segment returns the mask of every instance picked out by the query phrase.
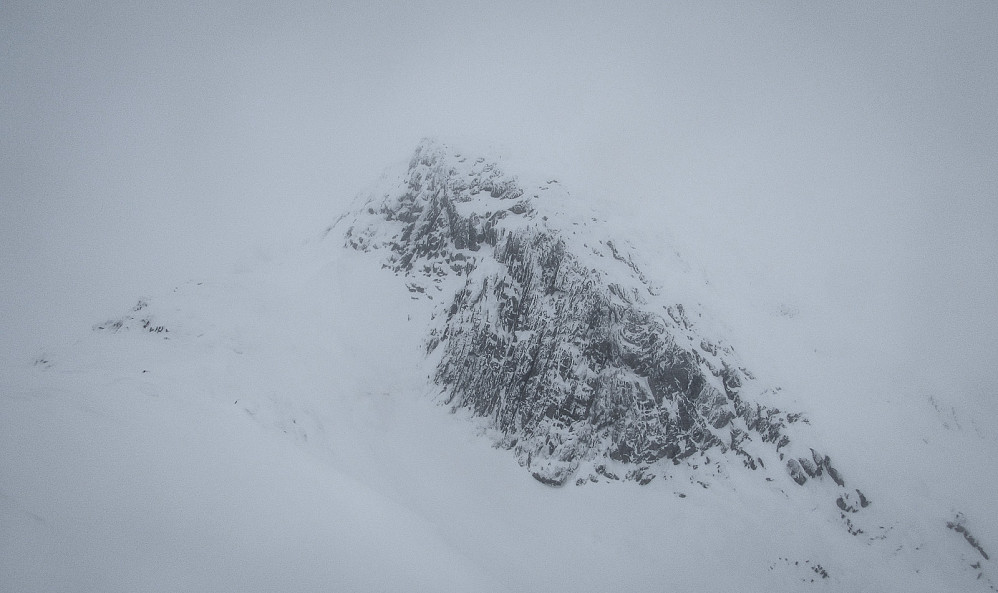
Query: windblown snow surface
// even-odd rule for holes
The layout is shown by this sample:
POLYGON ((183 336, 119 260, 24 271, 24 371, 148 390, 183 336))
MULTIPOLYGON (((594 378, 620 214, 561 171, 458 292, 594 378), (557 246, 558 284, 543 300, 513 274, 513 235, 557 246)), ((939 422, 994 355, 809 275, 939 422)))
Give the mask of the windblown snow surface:
POLYGON ((344 248, 342 223, 286 253, 260 258, 222 277, 185 279, 159 294, 129 295, 103 319, 77 320, 41 344, 5 341, 0 375, 0 590, 14 592, 95 591, 691 591, 986 591, 998 588, 998 517, 992 485, 998 451, 993 394, 968 394, 964 386, 940 384, 935 374, 899 369, 859 323, 785 301, 781 294, 762 304, 718 289, 668 243, 659 220, 642 220, 629 212, 599 211, 576 189, 561 191, 558 208, 628 243, 643 270, 680 301, 693 299, 711 313, 711 324, 764 382, 781 387, 779 405, 807 414, 807 434, 835 459, 836 467, 872 501, 855 520, 863 533, 853 534, 821 483, 794 484, 783 467, 749 469, 732 465, 722 477, 679 473, 644 485, 626 481, 548 487, 529 476, 509 450, 494 447, 487 423, 441 404, 424 346, 436 302, 412 295, 404 278, 382 267, 378 256, 344 248))

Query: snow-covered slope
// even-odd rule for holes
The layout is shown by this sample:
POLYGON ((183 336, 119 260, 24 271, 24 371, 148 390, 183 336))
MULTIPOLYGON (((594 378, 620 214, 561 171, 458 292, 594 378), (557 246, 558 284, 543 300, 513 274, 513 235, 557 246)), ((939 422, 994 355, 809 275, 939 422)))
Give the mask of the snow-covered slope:
MULTIPOLYGON (((104 590, 607 591, 718 590, 993 591, 998 533, 988 471, 997 451, 993 418, 944 393, 913 399, 824 342, 825 362, 799 355, 809 375, 771 376, 778 367, 750 349, 764 345, 725 327, 723 307, 709 308, 701 279, 670 248, 652 258, 636 237, 625 237, 551 179, 508 174, 493 161, 426 144, 409 163, 391 173, 318 241, 224 277, 192 280, 101 320, 85 320, 42 350, 5 352, 0 373, 0 591, 104 590), (795 482, 791 463, 832 455, 842 487, 827 474, 795 482), (649 370, 671 356, 686 373, 676 389, 664 380, 660 399, 649 370), (565 401, 568 385, 594 385, 589 396, 603 416, 565 401), (428 191, 454 192, 428 215, 428 191), (612 394, 626 380, 636 387, 630 399, 612 394), (509 400, 509 388, 526 383, 521 401, 509 400), (525 369, 535 359, 553 364, 530 375, 525 369), (538 317, 508 306, 529 300, 538 317), (572 485, 553 489, 531 474, 572 485), (544 257, 560 253, 554 275, 544 257), (833 383, 849 393, 835 403, 833 383), (452 167, 466 184, 453 186, 452 167), (606 316, 583 323, 600 307, 606 316), (856 487, 873 503, 863 507, 856 487)), ((811 345, 805 321, 782 313, 771 320, 797 346, 811 345)))

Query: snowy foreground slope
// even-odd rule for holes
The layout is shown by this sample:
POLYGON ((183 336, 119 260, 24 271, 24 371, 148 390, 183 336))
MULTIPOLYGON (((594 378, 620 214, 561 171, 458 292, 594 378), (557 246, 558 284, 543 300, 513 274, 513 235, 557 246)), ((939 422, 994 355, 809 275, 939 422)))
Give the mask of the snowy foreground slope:
MULTIPOLYGON (((458 202, 463 221, 511 188, 525 192, 507 206, 538 193, 536 224, 546 215, 571 253, 609 261, 616 283, 645 290, 638 308, 681 303, 706 350, 718 345, 716 369, 745 367, 753 375, 740 378, 745 400, 781 410, 786 446, 753 430, 720 381, 710 399, 732 413, 725 421, 704 411, 712 426, 676 450, 668 440, 627 441, 627 426, 590 435, 584 446, 566 437, 586 415, 538 414, 549 423, 499 422, 501 406, 475 406, 476 384, 454 380, 448 369, 475 362, 475 377, 487 378, 493 361, 458 360, 452 298, 468 286, 503 274, 488 239, 477 243, 478 274, 414 274, 390 245, 396 225, 375 223, 375 207, 412 181, 410 162, 391 172, 321 239, 295 252, 221 277, 190 280, 163 294, 136 296, 134 306, 66 329, 64 338, 39 350, 5 352, 0 374, 0 591, 312 591, 661 591, 678 590, 989 591, 997 584, 998 523, 991 484, 998 444, 989 412, 943 392, 922 393, 915 378, 879 377, 860 345, 808 333, 807 320, 779 313, 765 320, 767 333, 782 332, 783 349, 723 324, 723 315, 748 313, 702 291, 702 281, 670 250, 654 254, 638 234, 619 235, 628 225, 583 210, 552 180, 497 174, 491 162, 436 146, 468 170, 509 184, 478 191, 483 203, 458 202), (813 449, 831 457, 844 488, 824 474, 797 482, 791 463, 813 449), (538 454, 535 439, 553 439, 572 455, 538 454), (859 498, 838 498, 858 488, 871 503, 854 514, 859 498), (655 479, 625 478, 627 472, 640 467, 655 479), (372 249, 356 249, 361 235, 372 249), (786 422, 789 413, 809 422, 786 422)), ((601 369, 639 374, 642 367, 620 352, 601 369)), ((435 256, 451 257, 468 245, 421 255, 432 272, 435 256)), ((574 364, 559 380, 594 372, 574 364)), ((681 325, 665 310, 655 323, 681 325)), ((535 327, 515 329, 528 344, 535 327)))

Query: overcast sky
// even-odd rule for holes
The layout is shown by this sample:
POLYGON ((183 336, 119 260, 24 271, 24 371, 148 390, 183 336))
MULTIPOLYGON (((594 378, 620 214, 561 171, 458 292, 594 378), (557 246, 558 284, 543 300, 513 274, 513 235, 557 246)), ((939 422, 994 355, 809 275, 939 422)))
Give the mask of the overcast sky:
POLYGON ((11 2, 0 3, 0 301, 8 336, 73 316, 89 323, 143 294, 223 271, 272 248, 312 236, 390 163, 406 157, 422 135, 467 136, 491 141, 547 163, 574 191, 635 216, 636 224, 665 223, 709 273, 745 290, 778 290, 862 313, 908 335, 966 351, 979 368, 997 360, 998 202, 998 2, 693 2, 368 2, 11 2))

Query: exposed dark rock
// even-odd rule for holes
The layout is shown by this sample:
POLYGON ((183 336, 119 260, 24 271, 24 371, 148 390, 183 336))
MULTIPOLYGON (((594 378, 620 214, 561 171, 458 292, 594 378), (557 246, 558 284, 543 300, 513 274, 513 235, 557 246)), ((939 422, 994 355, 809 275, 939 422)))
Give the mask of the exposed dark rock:
MULTIPOLYGON (((96 325, 91 328, 95 331, 104 331, 114 333, 123 331, 136 330, 151 333, 169 333, 169 329, 163 325, 155 323, 151 315, 146 312, 142 318, 129 314, 117 319, 112 319, 96 325)), ((132 307, 131 312, 136 313, 147 309, 149 306, 148 301, 140 299, 135 306, 132 307)))
MULTIPOLYGON (((841 477, 838 471, 831 465, 829 457, 825 455, 824 460, 824 466, 828 474, 837 485, 841 487, 845 486, 844 480, 841 477)), ((865 503, 863 506, 867 506, 865 503)))
POLYGON ((858 509, 854 508, 845 501, 843 496, 839 496, 836 500, 837 506, 842 510, 848 512, 857 512, 858 509))
POLYGON ((983 548, 980 543, 967 529, 965 525, 965 518, 962 513, 958 513, 952 522, 947 522, 946 527, 962 535, 969 545, 975 549, 985 560, 989 560, 990 558, 983 548))
POLYGON ((616 481, 620 479, 617 475, 607 470, 605 465, 597 465, 595 469, 596 473, 605 477, 608 479, 616 481))
POLYGON ((853 497, 852 493, 845 493, 839 496, 836 501, 837 506, 844 512, 854 513, 858 512, 861 508, 865 508, 869 506, 870 502, 859 490, 855 490, 856 497, 853 497))
POLYGON ((847 530, 850 534, 854 536, 858 536, 864 533, 864 530, 855 525, 850 517, 846 516, 844 512, 839 516, 842 518, 847 530))
POLYGON ((787 462, 787 468, 789 473, 796 483, 802 486, 808 479, 805 471, 797 459, 789 459, 787 462))

